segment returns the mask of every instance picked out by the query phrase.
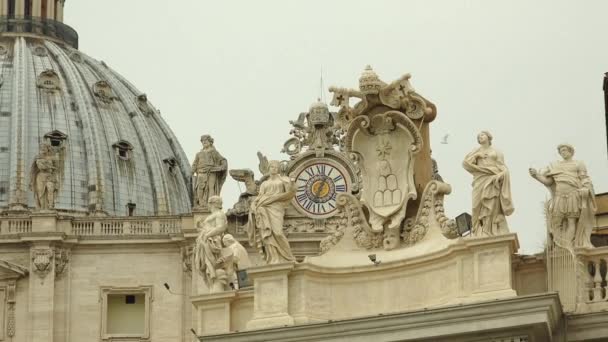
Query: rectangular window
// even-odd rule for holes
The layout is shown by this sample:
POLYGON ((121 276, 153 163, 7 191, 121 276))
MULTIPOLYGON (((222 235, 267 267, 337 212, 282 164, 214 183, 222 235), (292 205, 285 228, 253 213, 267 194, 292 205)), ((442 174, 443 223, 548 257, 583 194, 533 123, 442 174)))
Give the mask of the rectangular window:
POLYGON ((114 287, 101 287, 102 316, 102 339, 123 338, 149 338, 149 326, 151 309, 150 305, 152 293, 152 286, 143 286, 139 287, 128 288, 114 287))

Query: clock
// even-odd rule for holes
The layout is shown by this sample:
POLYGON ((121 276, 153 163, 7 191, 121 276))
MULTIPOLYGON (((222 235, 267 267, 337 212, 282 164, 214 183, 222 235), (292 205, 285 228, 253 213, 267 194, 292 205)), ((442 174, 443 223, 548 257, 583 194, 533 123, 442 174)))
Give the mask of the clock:
POLYGON ((296 188, 295 202, 294 206, 301 212, 310 217, 315 218, 324 218, 329 217, 335 214, 337 209, 336 201, 339 194, 349 192, 350 182, 346 172, 339 166, 328 160, 308 163, 294 173, 296 188))

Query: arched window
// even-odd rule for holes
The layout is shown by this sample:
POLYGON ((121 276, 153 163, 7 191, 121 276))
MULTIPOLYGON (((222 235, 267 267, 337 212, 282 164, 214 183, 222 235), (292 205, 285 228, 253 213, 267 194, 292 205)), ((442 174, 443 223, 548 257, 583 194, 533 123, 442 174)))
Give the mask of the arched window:
POLYGON ((124 140, 121 140, 116 143, 112 145, 116 152, 116 154, 120 159, 125 160, 129 160, 132 158, 132 154, 133 146, 128 142, 124 140))

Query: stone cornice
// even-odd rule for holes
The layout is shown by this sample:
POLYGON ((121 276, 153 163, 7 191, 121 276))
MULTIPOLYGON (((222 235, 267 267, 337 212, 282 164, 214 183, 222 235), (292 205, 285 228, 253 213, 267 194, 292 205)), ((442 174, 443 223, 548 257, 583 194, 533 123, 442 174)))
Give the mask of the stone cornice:
POLYGON ((259 330, 218 335, 206 335, 199 340, 207 342, 304 341, 343 341, 347 338, 352 342, 365 341, 400 340, 400 341, 441 338, 441 341, 473 341, 486 331, 490 326, 502 335, 510 333, 514 335, 528 334, 531 341, 552 341, 554 332, 563 324, 561 306, 557 293, 534 295, 427 310, 422 310, 337 321, 329 321, 325 323, 306 324, 297 326, 259 330))
POLYGON ((433 252, 398 260, 383 262, 379 265, 375 265, 370 262, 368 265, 358 265, 350 267, 325 267, 308 263, 297 264, 293 272, 321 273, 326 276, 367 272, 386 271, 388 270, 403 268, 404 266, 411 267, 418 265, 424 265, 435 262, 439 259, 445 260, 449 256, 466 251, 470 251, 472 247, 480 246, 489 247, 510 242, 512 254, 518 249, 519 245, 516 234, 512 233, 498 236, 479 238, 460 238, 457 242, 450 245, 443 249, 433 252))
POLYGON ((14 274, 14 276, 10 276, 10 278, 14 278, 17 279, 25 276, 29 273, 28 269, 24 267, 4 260, 0 260, 0 269, 4 269, 4 270, 8 271, 9 274, 14 274))

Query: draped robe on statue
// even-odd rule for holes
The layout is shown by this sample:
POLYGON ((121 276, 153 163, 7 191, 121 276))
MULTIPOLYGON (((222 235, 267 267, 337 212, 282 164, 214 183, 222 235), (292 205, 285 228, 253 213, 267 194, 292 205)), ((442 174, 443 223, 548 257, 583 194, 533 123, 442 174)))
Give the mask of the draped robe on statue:
POLYGON ((292 185, 288 177, 272 176, 261 184, 258 196, 252 203, 248 222, 247 231, 249 239, 251 245, 256 247, 263 256, 268 264, 273 264, 295 260, 290 248, 289 243, 283 232, 283 226, 285 210, 289 202, 293 197, 295 193, 292 188, 292 185))
POLYGON ((473 205, 472 210, 472 221, 473 225, 471 234, 474 236, 491 236, 508 233, 508 226, 505 217, 513 213, 514 209, 513 207, 510 186, 510 177, 502 155, 500 152, 492 148, 485 150, 478 148, 466 156, 463 162, 463 167, 474 176, 472 198, 473 205))

